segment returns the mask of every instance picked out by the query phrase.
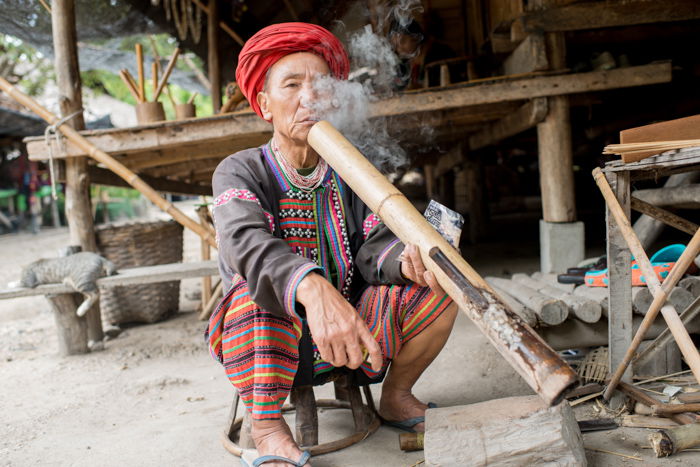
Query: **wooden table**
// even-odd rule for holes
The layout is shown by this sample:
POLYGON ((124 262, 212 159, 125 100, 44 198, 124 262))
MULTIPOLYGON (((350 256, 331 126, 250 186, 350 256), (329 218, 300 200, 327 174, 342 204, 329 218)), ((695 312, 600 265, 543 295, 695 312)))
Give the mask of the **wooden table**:
MULTIPOLYGON (((632 341, 634 331, 633 327, 631 281, 631 253, 612 216, 606 207, 607 252, 609 285, 609 314, 608 319, 610 368, 614 369, 619 365, 632 341)), ((608 162, 603 171, 624 211, 629 219, 631 208, 631 183, 638 180, 656 179, 674 174, 700 170, 700 146, 676 151, 671 151, 636 162, 626 164, 621 161, 608 162)), ((632 370, 630 365, 623 377, 623 381, 631 381, 632 370)))

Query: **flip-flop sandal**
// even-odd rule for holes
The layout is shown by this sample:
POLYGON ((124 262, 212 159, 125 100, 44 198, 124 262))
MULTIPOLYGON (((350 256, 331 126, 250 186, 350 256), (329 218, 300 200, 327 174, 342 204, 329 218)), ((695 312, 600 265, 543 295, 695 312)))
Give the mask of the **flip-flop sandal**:
POLYGON ((257 450, 244 450, 241 456, 241 463, 243 467, 257 467, 268 462, 277 461, 285 462, 295 467, 302 467, 307 463, 311 456, 310 451, 303 451, 298 461, 293 460, 282 456, 268 455, 257 457, 257 450), (252 462, 245 458, 253 457, 252 462))
MULTIPOLYGON (((406 420, 400 421, 391 421, 381 418, 382 423, 386 425, 394 427, 411 433, 415 433, 414 426, 425 421, 425 416, 418 416, 406 420)), ((430 402, 427 404, 429 408, 437 408, 437 404, 430 402)))
MULTIPOLYGON (((661 249, 651 256, 650 261, 655 272, 660 282, 663 282, 668 275, 678 259, 686 248, 684 244, 673 244, 661 249)), ((608 268, 604 269, 590 271, 585 274, 585 284, 590 287, 607 287, 609 282, 608 277, 608 268)), ((631 264, 632 282, 632 286, 643 286, 647 285, 646 280, 636 260, 633 260, 631 264)))

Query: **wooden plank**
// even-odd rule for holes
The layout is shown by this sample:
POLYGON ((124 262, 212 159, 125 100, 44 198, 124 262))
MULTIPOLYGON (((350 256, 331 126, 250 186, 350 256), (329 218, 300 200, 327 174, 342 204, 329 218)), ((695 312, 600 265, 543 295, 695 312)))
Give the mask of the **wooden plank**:
POLYGON ((529 99, 537 97, 555 96, 665 83, 671 81, 671 62, 661 62, 647 65, 623 68, 605 71, 548 75, 497 80, 488 83, 464 84, 438 90, 421 90, 409 92, 372 104, 372 116, 392 116, 417 112, 466 107, 482 104, 529 99))
MULTIPOLYGON (((181 263, 174 263, 125 269, 119 270, 118 274, 97 279, 97 285, 101 287, 108 287, 145 284, 215 275, 219 275, 217 260, 181 263)), ((65 294, 75 292, 71 287, 61 284, 39 285, 35 288, 17 288, 0 290, 0 299, 5 299, 41 295, 65 294)))
POLYGON ((698 225, 662 208, 653 205, 632 196, 631 201, 631 208, 665 224, 676 228, 693 236, 698 229, 698 225))
POLYGON ((689 20, 700 18, 700 3, 695 0, 627 0, 629 1, 581 2, 568 5, 557 8, 551 8, 527 14, 515 20, 512 28, 520 28, 525 31, 534 31, 559 32, 635 25, 643 24, 689 20))
POLYGON ((546 98, 536 98, 522 106, 516 111, 511 113, 499 120, 488 125, 482 130, 474 134, 469 137, 469 149, 476 150, 494 144, 502 140, 513 136, 533 127, 542 121, 547 115, 548 108, 546 98))
POLYGON ((207 34, 208 70, 210 86, 210 92, 214 114, 218 113, 221 107, 221 72, 219 60, 219 30, 218 26, 219 20, 219 14, 216 0, 209 0, 209 5, 207 19, 207 34))
MULTIPOLYGON (((236 147, 236 136, 255 137, 270 137, 272 126, 251 112, 238 114, 228 114, 210 117, 155 123, 128 128, 97 130, 81 132, 89 141, 110 155, 136 153, 148 150, 175 148, 188 146, 196 147, 203 142, 230 142, 231 147, 236 147)), ((48 160, 48 150, 42 137, 25 138, 30 160, 48 160)), ((66 151, 63 155, 54 144, 54 154, 56 158, 88 155, 69 141, 65 141, 66 151)))
POLYGON ((505 75, 525 73, 546 70, 549 68, 549 62, 547 57, 544 34, 540 33, 534 33, 527 36, 503 62, 503 70, 505 75))
MULTIPOLYGON (((606 208, 608 273, 609 281, 609 293, 608 332, 610 368, 617 368, 622 361, 627 350, 630 346, 632 341, 632 328, 633 320, 631 286, 631 272, 630 268, 631 256, 630 251, 618 226, 608 208, 606 208)), ((609 180, 626 215, 630 217, 630 182, 629 173, 624 172, 609 175, 609 180)), ((630 381, 632 376, 631 367, 628 367, 623 377, 623 381, 630 381)))
MULTIPOLYGON (((189 183, 163 178, 158 178, 143 174, 139 177, 154 189, 161 192, 177 194, 195 195, 212 196, 211 177, 210 173, 208 184, 203 184, 189 183)), ((88 172, 90 179, 93 184, 101 184, 111 186, 131 187, 126 181, 109 170, 93 166, 88 166, 88 172)))

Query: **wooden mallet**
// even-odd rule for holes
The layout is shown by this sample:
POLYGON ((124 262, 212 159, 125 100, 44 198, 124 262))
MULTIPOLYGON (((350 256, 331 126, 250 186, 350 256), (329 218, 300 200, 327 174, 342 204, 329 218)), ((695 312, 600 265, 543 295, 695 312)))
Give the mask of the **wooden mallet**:
POLYGON ((466 313, 502 355, 547 404, 554 405, 562 400, 567 391, 578 384, 578 377, 568 364, 498 298, 484 280, 428 222, 398 189, 391 184, 360 152, 328 122, 322 120, 312 127, 308 136, 308 142, 344 180, 349 186, 402 242, 417 245, 426 268, 434 273, 439 283, 460 308, 466 313))

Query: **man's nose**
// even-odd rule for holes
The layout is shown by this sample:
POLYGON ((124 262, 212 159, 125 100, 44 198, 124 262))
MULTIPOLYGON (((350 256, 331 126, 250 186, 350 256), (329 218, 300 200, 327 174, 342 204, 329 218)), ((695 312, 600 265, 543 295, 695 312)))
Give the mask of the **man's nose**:
POLYGON ((311 81, 303 83, 302 88, 300 93, 301 105, 307 106, 311 103, 315 102, 318 98, 318 93, 311 81))

